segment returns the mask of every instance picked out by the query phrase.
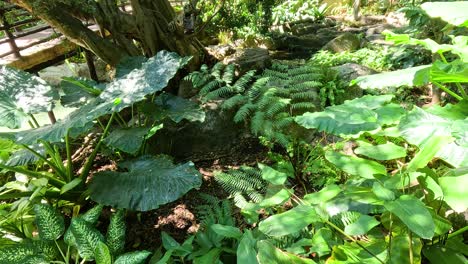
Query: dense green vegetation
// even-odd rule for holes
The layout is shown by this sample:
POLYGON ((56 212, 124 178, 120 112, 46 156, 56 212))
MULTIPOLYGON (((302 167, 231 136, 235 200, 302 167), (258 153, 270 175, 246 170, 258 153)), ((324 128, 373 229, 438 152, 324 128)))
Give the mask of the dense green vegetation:
MULTIPOLYGON (((57 88, 31 73, 0 65, 0 123, 10 130, 0 134, 0 264, 47 263, 157 263, 245 263, 249 264, 290 263, 467 263, 468 155, 468 16, 468 2, 444 2, 408 3, 401 1, 410 23, 408 27, 382 33, 391 46, 368 43, 357 50, 338 53, 322 50, 300 60, 275 60, 265 68, 240 71, 236 64, 209 61, 192 71, 194 57, 163 50, 141 56, 127 56, 116 65, 113 81, 100 83, 80 77, 65 77, 57 88), (262 155, 253 163, 220 167, 212 174, 214 187, 224 192, 204 191, 203 164, 157 152, 153 143, 163 139, 163 131, 174 133, 192 125, 207 125, 214 110, 262 145, 262 155), (128 244, 129 227, 143 224, 143 215, 182 200, 197 199, 195 213, 198 230, 179 234, 161 231, 155 245, 128 244), (345 80, 337 66, 350 63, 362 65, 380 73, 345 80), (72 109, 68 116, 41 126, 37 115, 52 113, 57 103, 72 109), (195 92, 189 99, 176 95, 178 83, 187 82, 195 92), (434 100, 424 105, 416 90, 434 100)), ((228 30, 232 39, 267 38, 280 34, 279 29, 300 20, 323 26, 327 7, 316 1, 200 0, 194 2, 205 34, 217 38, 228 30)), ((391 9, 392 2, 378 1, 373 8, 391 9)), ((57 0, 57 5, 70 3, 57 0)), ((157 221, 149 228, 157 229, 157 221)))

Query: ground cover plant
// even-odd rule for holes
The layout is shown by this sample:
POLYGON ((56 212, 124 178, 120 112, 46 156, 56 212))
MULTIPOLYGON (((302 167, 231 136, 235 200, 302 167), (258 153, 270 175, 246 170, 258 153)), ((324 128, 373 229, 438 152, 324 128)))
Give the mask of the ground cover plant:
MULTIPOLYGON (((397 47, 369 46, 353 52, 334 53, 322 51, 302 60, 275 60, 264 67, 241 72, 235 63, 211 62, 197 67, 201 59, 143 45, 134 38, 131 46, 140 47, 148 57, 126 55, 115 67, 115 76, 110 82, 101 83, 80 77, 64 77, 57 88, 31 73, 0 65, 0 121, 9 131, 0 133, 0 238, 0 263, 129 263, 193 263, 197 264, 230 263, 266 264, 279 263, 466 263, 467 259, 468 111, 468 38, 464 33, 468 27, 467 2, 425 2, 419 11, 432 23, 443 24, 443 31, 423 40, 416 37, 425 35, 383 33, 397 47), (198 156, 180 156, 157 150, 154 142, 169 141, 193 128, 192 137, 230 122, 237 132, 218 130, 218 136, 229 134, 236 145, 257 143, 262 153, 248 162, 236 161, 251 153, 209 153, 215 158, 200 161, 198 156), (424 106, 402 101, 399 92, 413 87, 439 92, 440 99, 424 106), (381 72, 347 81, 332 67, 355 62, 381 72), (190 222, 195 228, 162 229, 163 222, 182 220, 190 222), (189 99, 176 95, 177 87, 189 84, 193 96, 189 99), (56 104, 72 108, 63 118, 55 118, 56 104), (142 243, 144 237, 154 235, 154 229, 160 235, 150 243, 142 243), (415 56, 427 53, 433 54, 430 62, 415 56), (353 96, 350 89, 362 88, 363 96, 353 96), (48 116, 50 124, 41 124, 39 115, 48 116), (228 166, 219 164, 225 155, 230 157, 228 166), (172 211, 170 217, 164 217, 163 210, 172 211)), ((262 34, 277 26, 304 19, 316 26, 316 21, 324 18, 325 4, 309 1, 258 1, 204 1, 189 2, 215 36, 217 30, 238 30, 247 27, 262 34)), ((111 11, 111 3, 98 2, 86 5, 111 11)), ((114 32, 115 41, 122 44, 126 38, 114 32)), ((417 19, 409 7, 406 12, 413 21, 417 19)), ((196 147, 187 137, 186 148, 196 147)), ((412 29, 424 25, 411 21, 412 29)), ((135 4, 138 13, 145 9, 135 4)), ((67 0, 56 5, 70 5, 67 0)), ((194 38, 185 41, 198 44, 194 38)))

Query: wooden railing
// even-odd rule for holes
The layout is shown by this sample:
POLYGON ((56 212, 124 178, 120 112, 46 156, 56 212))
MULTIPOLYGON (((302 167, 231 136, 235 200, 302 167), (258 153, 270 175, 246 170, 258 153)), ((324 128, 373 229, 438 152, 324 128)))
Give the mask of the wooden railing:
POLYGON ((48 41, 50 38, 39 39, 31 42, 24 46, 18 46, 16 39, 22 38, 45 30, 51 27, 42 22, 37 18, 32 16, 26 11, 17 6, 8 3, 4 1, 0 1, 0 32, 4 32, 4 37, 0 39, 0 45, 3 44, 8 43, 11 50, 0 54, 0 58, 13 54, 17 58, 21 58, 21 50, 23 50, 44 42, 48 41), (20 17, 24 16, 24 18, 15 21, 11 23, 8 18, 9 17, 20 17))

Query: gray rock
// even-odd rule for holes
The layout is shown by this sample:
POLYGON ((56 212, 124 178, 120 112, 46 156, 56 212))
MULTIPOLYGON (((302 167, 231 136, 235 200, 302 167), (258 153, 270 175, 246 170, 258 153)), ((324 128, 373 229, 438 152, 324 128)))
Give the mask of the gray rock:
POLYGON ((227 112, 220 110, 221 101, 212 101, 204 105, 204 109, 206 113, 206 117, 204 122, 187 122, 183 121, 178 124, 171 122, 165 122, 164 128, 157 132, 157 133, 149 143, 149 149, 152 154, 163 153, 176 157, 178 159, 186 159, 195 156, 201 159, 213 156, 225 155, 232 152, 238 146, 240 142, 245 140, 246 134, 243 124, 237 124, 233 121, 234 111, 227 112))
POLYGON ((255 69, 265 69, 271 65, 271 58, 268 50, 263 48, 248 48, 246 49, 237 49, 233 55, 226 57, 222 62, 226 64, 232 63, 238 67, 240 75, 250 70, 255 69))
POLYGON ((344 93, 340 95, 337 99, 337 103, 341 103, 347 100, 351 100, 355 98, 363 96, 363 90, 356 85, 348 86, 350 82, 358 77, 373 74, 377 72, 365 66, 353 63, 347 63, 342 65, 330 68, 337 72, 339 77, 345 84, 346 89, 344 93))
POLYGON ((217 59, 219 60, 223 60, 226 57, 235 53, 237 51, 236 50, 233 46, 229 45, 213 45, 206 47, 206 49, 210 55, 211 55, 217 59))
POLYGON ((337 53, 343 52, 346 51, 355 51, 360 48, 361 44, 361 40, 359 36, 358 35, 347 32, 346 32, 333 39, 326 44, 322 49, 337 53))
POLYGON ((301 35, 312 34, 316 33, 319 29, 326 27, 328 25, 323 24, 311 23, 305 23, 303 24, 297 24, 291 27, 291 33, 295 35, 301 35))

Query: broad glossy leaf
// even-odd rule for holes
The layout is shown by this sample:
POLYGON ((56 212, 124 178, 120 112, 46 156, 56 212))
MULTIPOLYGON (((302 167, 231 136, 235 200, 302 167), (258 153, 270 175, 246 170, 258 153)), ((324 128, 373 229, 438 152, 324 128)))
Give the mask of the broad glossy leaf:
POLYGON ((411 241, 411 245, 413 260, 413 262, 410 261, 410 240, 408 234, 403 233, 392 237, 392 244, 390 254, 390 258, 388 263, 394 264, 409 263, 417 264, 421 263, 421 256, 422 244, 421 239, 413 237, 411 241))
POLYGON ((259 204, 259 206, 264 208, 269 207, 280 205, 286 202, 290 197, 292 192, 289 190, 282 188, 277 192, 272 194, 267 193, 265 197, 259 204))
POLYGON ((424 85, 428 83, 430 79, 430 73, 431 65, 422 65, 424 66, 419 66, 395 71, 363 76, 357 78, 353 82, 363 89, 376 89, 380 90, 388 88, 404 86, 420 86, 424 85))
POLYGON ((87 131, 93 126, 93 120, 99 117, 107 114, 111 112, 113 105, 112 103, 103 103, 98 100, 96 100, 91 103, 80 108, 74 111, 64 118, 53 125, 49 125, 38 128, 15 133, 17 143, 30 145, 37 143, 38 140, 42 140, 54 143, 57 142, 61 142, 69 130, 70 132, 70 136, 75 137, 87 131))
POLYGON ((308 129, 316 129, 320 131, 325 131, 337 135, 357 135, 363 132, 375 130, 381 127, 381 125, 394 123, 393 118, 402 114, 400 107, 390 107, 383 109, 392 99, 392 95, 373 96, 367 95, 360 98, 348 101, 341 105, 327 107, 325 111, 312 113, 308 112, 295 118, 295 122, 308 129), (394 117, 390 117, 392 114, 394 117))
POLYGON ((430 239, 434 236, 435 228, 434 222, 430 213, 423 203, 418 199, 413 196, 409 195, 401 195, 397 200, 384 203, 385 208, 394 214, 413 232, 420 237, 426 239, 430 239))
POLYGON ((218 224, 214 224, 209 227, 213 230, 213 231, 219 235, 220 235, 227 238, 231 238, 240 239, 242 235, 242 232, 237 227, 224 225, 218 224))
POLYGON ((468 8, 468 2, 464 1, 458 1, 456 2, 432 2, 422 3, 421 7, 429 16, 434 17, 438 17, 447 22, 456 26, 468 26, 468 15, 466 11, 468 8))
POLYGON ((256 253, 255 246, 257 241, 253 236, 251 231, 247 229, 242 237, 239 243, 237 250, 237 263, 246 263, 257 264, 258 262, 256 257, 257 251, 256 253))
POLYGON ((305 195, 303 199, 307 202, 311 204, 319 204, 323 202, 325 202, 335 197, 340 193, 342 192, 341 188, 338 186, 334 184, 330 184, 321 189, 319 192, 317 192, 305 195))
POLYGON ((270 242, 266 240, 262 240, 257 243, 258 249, 258 253, 257 258, 260 264, 284 263, 307 264, 311 264, 316 263, 311 259, 303 258, 287 252, 281 250, 277 248, 270 242))
POLYGON ((408 172, 413 172, 420 168, 424 168, 444 146, 448 145, 449 143, 453 141, 453 138, 449 136, 431 136, 427 141, 423 143, 420 150, 409 163, 407 169, 408 172))
POLYGON ((135 69, 122 77, 108 84, 99 97, 106 102, 113 102, 117 100, 121 103, 115 105, 113 110, 118 112, 124 108, 144 99, 146 95, 160 91, 166 87, 170 79, 172 79, 176 72, 188 62, 191 59, 187 57, 180 57, 177 53, 165 51, 160 51, 153 57, 142 63, 140 68, 135 69))
POLYGON ((468 134, 463 132, 468 123, 468 119, 460 120, 455 120, 432 114, 417 107, 414 108, 414 109, 402 118, 398 127, 401 132, 402 137, 410 143, 419 147, 431 137, 436 136, 452 136, 456 138, 455 142, 448 144, 441 148, 435 156, 441 158, 455 167, 459 167, 465 164, 468 164, 468 149, 457 142, 467 142, 468 134))
POLYGON ((175 122, 178 123, 185 119, 192 122, 197 121, 204 122, 205 118, 205 113, 198 104, 189 100, 167 93, 163 93, 157 97, 154 102, 156 106, 154 110, 153 114, 156 115, 156 119, 161 120, 168 117, 175 122))
POLYGON ((101 242, 99 242, 95 250, 95 258, 96 264, 112 264, 112 258, 109 249, 105 243, 101 242))
POLYGON ((457 212, 464 212, 468 207, 468 187, 467 189, 468 183, 468 174, 464 175, 458 176, 451 176, 439 177, 438 181, 444 195, 444 199, 451 208, 457 212))
POLYGON ((360 215, 360 217, 354 222, 346 226, 344 230, 346 234, 353 236, 357 236, 367 234, 368 230, 369 231, 376 226, 380 224, 381 223, 374 218, 374 217, 366 215, 360 215))
POLYGON ((201 256, 197 257, 193 260, 193 264, 206 264, 219 263, 219 258, 221 254, 222 250, 221 248, 213 248, 205 254, 204 254, 201 256))
POLYGON ((268 166, 261 163, 259 163, 258 166, 259 168, 262 172, 262 178, 272 184, 277 185, 282 185, 286 181, 288 176, 286 173, 278 171, 268 166))
POLYGON ((311 240, 311 245, 310 252, 314 252, 318 254, 319 256, 320 257, 326 255, 327 255, 331 252, 331 248, 333 245, 333 233, 329 228, 325 227, 324 228, 320 228, 313 236, 311 240))
POLYGON ((259 226, 259 230, 267 235, 272 236, 282 236, 298 232, 309 225, 314 222, 320 221, 320 217, 312 206, 300 205, 290 210, 283 213, 274 215, 260 222, 259 226))
POLYGON ((24 121, 28 119, 28 114, 33 114, 52 110, 54 97, 55 93, 52 87, 40 78, 23 71, 6 66, 0 66, 0 124, 9 128, 19 128, 24 121))
POLYGON ((64 94, 60 99, 61 105, 68 107, 78 107, 89 103, 95 99, 101 93, 105 86, 92 80, 82 78, 66 77, 61 81, 60 86, 64 94))
POLYGON ((431 263, 444 264, 467 264, 467 258, 460 252, 455 251, 450 248, 442 245, 440 243, 432 246, 427 246, 423 248, 423 254, 431 263))
POLYGON ((143 143, 145 138, 151 127, 135 127, 131 128, 122 128, 114 130, 104 139, 104 143, 110 147, 114 148, 133 155, 137 153, 143 143))
POLYGON ((355 149, 354 151, 356 154, 363 155, 370 158, 378 160, 389 160, 406 157, 406 152, 405 148, 398 146, 391 142, 387 142, 389 143, 379 145, 361 146, 355 149))
POLYGON ((432 66, 430 71, 431 81, 435 81, 441 83, 464 83, 468 82, 468 63, 459 61, 460 60, 457 60, 447 63, 440 61, 436 61, 432 66))
POLYGON ((333 151, 327 151, 325 154, 325 158, 333 164, 338 168, 349 174, 369 179, 373 179, 375 174, 386 175, 387 172, 386 167, 374 161, 369 160, 350 156, 333 151))
POLYGON ((440 105, 435 105, 427 109, 425 109, 425 111, 437 116, 447 119, 452 120, 462 120, 467 118, 468 116, 468 100, 464 99, 456 104, 447 104, 443 107, 439 106, 440 105))
POLYGON ((125 57, 120 61, 116 67, 116 78, 120 78, 123 77, 133 71, 134 69, 141 68, 142 64, 148 61, 148 58, 147 58, 143 56, 133 56, 131 57, 125 57))
POLYGON ((158 208, 159 206, 173 201, 179 198, 193 188, 198 188, 201 184, 201 175, 195 168, 192 162, 177 165, 173 163, 171 159, 166 156, 145 156, 121 163, 120 167, 127 170, 127 172, 108 171, 96 173, 93 178, 89 186, 91 199, 99 203, 112 206, 116 208, 122 208, 141 211, 146 211, 158 208))
POLYGON ((395 193, 392 191, 386 188, 379 182, 374 182, 372 189, 373 193, 380 199, 386 201, 391 201, 395 199, 395 193))
POLYGON ((369 242, 359 241, 360 246, 355 242, 346 242, 342 245, 335 246, 333 249, 332 256, 327 260, 327 264, 355 264, 359 263, 374 264, 379 264, 383 263, 387 256, 387 246, 384 240, 374 240, 369 242), (368 251, 363 250, 361 246, 365 247, 368 251), (368 252, 369 250, 373 255, 368 252))
POLYGON ((164 249, 169 250, 174 250, 180 247, 180 243, 179 243, 173 238, 170 235, 163 231, 162 233, 161 231, 161 237, 164 248, 164 249))

